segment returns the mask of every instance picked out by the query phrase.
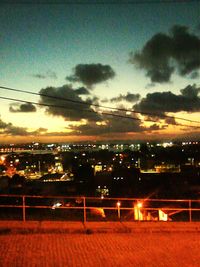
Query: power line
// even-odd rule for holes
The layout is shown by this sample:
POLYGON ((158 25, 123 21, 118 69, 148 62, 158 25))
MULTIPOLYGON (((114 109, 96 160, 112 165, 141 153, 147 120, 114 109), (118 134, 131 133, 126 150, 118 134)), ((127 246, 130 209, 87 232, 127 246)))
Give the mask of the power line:
MULTIPOLYGON (((198 121, 182 118, 174 116, 170 116, 168 115, 155 113, 145 112, 138 111, 120 108, 111 107, 97 104, 93 104, 88 102, 84 102, 76 100, 69 99, 56 96, 49 95, 47 94, 31 92, 26 90, 17 89, 8 87, 0 86, 1 89, 6 90, 23 93, 39 96, 48 97, 48 98, 60 100, 78 104, 89 106, 92 106, 102 108, 119 111, 122 112, 129 112, 137 114, 141 114, 141 115, 157 117, 163 118, 174 119, 180 120, 192 123, 200 123, 200 121, 198 121)), ((153 121, 149 119, 149 120, 146 119, 146 121, 151 121, 153 121)), ((154 121, 155 123, 155 120, 154 121)))
MULTIPOLYGON (((74 110, 74 108, 70 107, 72 108, 68 107, 59 105, 49 104, 41 103, 30 101, 23 100, 21 99, 5 97, 0 96, 0 99, 15 101, 23 103, 28 103, 40 106, 52 107, 61 108, 69 110, 74 110)), ((104 112, 100 112, 100 114, 111 116, 119 117, 128 119, 137 120, 141 121, 141 119, 132 117, 125 116, 117 114, 110 113, 104 112)), ((76 108, 76 110, 80 111, 84 111, 92 113, 96 111, 91 110, 83 109, 76 108)), ((155 122, 154 120, 153 122, 155 122)))
MULTIPOLYGON (((15 101, 23 103, 28 103, 40 106, 52 107, 61 108, 69 110, 74 110, 74 108, 72 108, 64 106, 49 104, 40 103, 31 101, 28 101, 20 99, 15 98, 5 97, 0 96, 0 99, 15 101)), ((121 115, 119 114, 109 113, 105 112, 101 112, 100 114, 108 116, 116 117, 126 119, 141 121, 141 119, 133 117, 121 115)), ((173 123, 169 123, 169 124, 179 126, 192 128, 199 129, 200 127, 196 126, 182 124, 178 123, 174 124, 173 123)), ((91 113, 95 112, 92 110, 82 109, 76 108, 76 110, 81 111, 85 111, 91 113)), ((143 121, 156 122, 158 121, 150 119, 146 119, 143 121)))

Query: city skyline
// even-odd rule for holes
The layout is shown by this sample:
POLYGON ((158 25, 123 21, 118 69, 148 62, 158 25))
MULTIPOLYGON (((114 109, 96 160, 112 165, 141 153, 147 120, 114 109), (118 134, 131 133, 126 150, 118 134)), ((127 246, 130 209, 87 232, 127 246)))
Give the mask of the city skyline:
POLYGON ((26 101, 22 102, 11 100, 1 99, 0 126, 0 143, 9 142, 13 143, 34 141, 47 142, 97 141, 106 140, 143 140, 184 138, 188 136, 192 139, 199 139, 200 85, 199 71, 200 67, 200 22, 199 17, 200 3, 196 1, 171 2, 155 1, 136 2, 119 4, 96 3, 88 1, 84 3, 59 4, 53 1, 45 4, 1 4, 0 29, 1 43, 1 57, 0 97, 26 101), (6 87, 30 92, 35 94, 26 94, 21 92, 6 90, 1 87, 6 87), (134 113, 121 110, 139 111, 134 113), (115 109, 105 109, 106 105, 115 109), (191 121, 184 121, 177 118, 183 118, 191 121))

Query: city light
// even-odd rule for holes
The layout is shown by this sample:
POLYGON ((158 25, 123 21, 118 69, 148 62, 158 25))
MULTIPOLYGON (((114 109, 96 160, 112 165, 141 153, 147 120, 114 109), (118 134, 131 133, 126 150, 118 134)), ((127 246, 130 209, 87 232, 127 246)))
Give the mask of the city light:
POLYGON ((55 209, 60 207, 61 206, 63 205, 59 202, 55 203, 52 207, 52 209, 55 209))
POLYGON ((137 205, 138 208, 142 208, 143 207, 143 203, 142 202, 138 202, 137 205))
POLYGON ((119 200, 117 203, 117 209, 118 217, 119 221, 121 217, 120 211, 120 208, 121 204, 119 200))
POLYGON ((0 157, 0 158, 3 163, 5 161, 5 157, 3 156, 0 157))
POLYGON ((118 200, 117 205, 118 208, 119 206, 120 208, 121 204, 118 200))

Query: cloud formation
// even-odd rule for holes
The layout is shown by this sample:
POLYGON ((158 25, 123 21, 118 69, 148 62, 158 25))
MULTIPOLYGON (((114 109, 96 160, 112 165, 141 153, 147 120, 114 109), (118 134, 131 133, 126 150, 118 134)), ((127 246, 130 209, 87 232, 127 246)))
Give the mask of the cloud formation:
POLYGON ((142 121, 138 120, 138 116, 135 114, 133 118, 137 119, 136 120, 129 118, 116 117, 114 116, 119 114, 119 112, 115 111, 111 114, 115 115, 106 116, 102 114, 104 120, 100 123, 91 122, 85 123, 87 124, 77 126, 73 125, 69 128, 73 131, 71 132, 78 135, 93 136, 91 135, 98 136, 104 136, 111 137, 112 135, 121 134, 138 133, 142 133, 156 131, 162 130, 167 128, 169 126, 167 125, 160 125, 159 123, 155 123, 147 127, 146 127, 142 125, 142 121))
POLYGON ((200 87, 198 87, 194 84, 195 85, 189 85, 185 87, 186 88, 180 90, 180 94, 176 95, 169 91, 167 92, 156 92, 147 94, 145 98, 141 99, 141 101, 133 106, 134 110, 140 111, 143 112, 151 112, 158 115, 158 116, 168 112, 178 112, 182 111, 189 112, 196 112, 200 111, 200 96, 199 98, 200 87))
POLYGON ((41 73, 33 74, 32 77, 40 79, 57 79, 57 76, 55 72, 50 70, 47 71, 47 72, 43 74, 41 73))
POLYGON ((28 128, 15 126, 11 123, 7 123, 3 121, 2 120, 1 118, 0 121, 0 134, 13 135, 13 136, 17 135, 24 136, 29 135, 28 131, 27 130, 27 129, 28 128))
POLYGON ((46 134, 48 130, 49 129, 41 127, 39 128, 35 131, 37 135, 38 134, 44 134, 45 133, 46 134))
POLYGON ((155 87, 157 85, 154 83, 148 83, 145 87, 145 89, 149 89, 155 87))
POLYGON ((109 65, 103 65, 99 63, 100 64, 80 64, 76 65, 73 71, 74 73, 70 76, 66 77, 66 81, 67 80, 71 82, 79 82, 85 85, 89 88, 90 88, 94 85, 99 83, 104 82, 115 77, 115 73, 111 66, 109 65))
POLYGON ((71 129, 77 133, 75 134, 84 135, 111 135, 117 133, 137 132, 141 132, 145 129, 144 128, 140 126, 140 121, 127 119, 120 118, 120 119, 117 117, 113 117, 107 118, 105 116, 105 120, 103 124, 97 124, 93 122, 88 123, 84 125, 76 126, 72 126, 71 129))
POLYGON ((10 108, 9 106, 9 111, 14 113, 21 112, 36 112, 36 108, 33 104, 26 102, 28 103, 21 104, 15 103, 11 104, 10 108))
POLYGON ((1 130, 5 128, 7 127, 5 126, 9 125, 0 119, 0 128, 1 130))
MULTIPOLYGON (((27 129, 28 128, 15 126, 11 123, 8 123, 6 127, 4 129, 4 134, 11 135, 16 136, 14 135, 22 136, 26 136, 31 134, 31 133, 28 132, 27 129)), ((34 133, 36 132, 32 133, 33 134, 36 134, 34 133)))
POLYGON ((166 126, 168 125, 163 125, 161 126, 155 123, 156 124, 154 124, 150 126, 149 125, 148 131, 151 131, 149 132, 154 131, 162 130, 168 127, 166 126))
POLYGON ((188 28, 184 26, 176 25, 170 30, 169 34, 159 33, 155 35, 146 43, 141 51, 134 53, 130 53, 130 62, 136 65, 137 67, 146 71, 146 75, 150 78, 152 83, 156 82, 160 83, 169 82, 172 74, 177 70, 181 76, 190 75, 195 78, 197 72, 200 68, 200 39, 196 34, 190 33, 188 28))
POLYGON ((0 117, 0 135, 18 136, 32 136, 46 134, 47 130, 46 128, 39 128, 33 131, 29 131, 28 128, 24 127, 22 127, 16 126, 9 122, 9 123, 4 122, 0 117))
POLYGON ((126 101, 132 103, 137 102, 140 98, 140 94, 134 94, 127 92, 127 94, 125 95, 120 94, 119 96, 115 97, 110 99, 110 101, 114 103, 115 102, 126 101))
POLYGON ((87 95, 91 93, 84 87, 79 87, 81 88, 75 89, 76 94, 81 95, 87 95))
POLYGON ((80 121, 81 119, 85 119, 93 121, 97 121, 101 120, 101 116, 92 108, 90 104, 88 105, 85 104, 89 102, 83 100, 70 85, 65 85, 61 87, 49 87, 42 89, 41 89, 39 93, 42 94, 40 97, 40 103, 43 104, 52 105, 48 107, 45 107, 48 114, 55 116, 60 116, 64 118, 66 120, 76 121, 80 121), (52 97, 53 98, 50 98, 43 95, 47 95, 48 95, 52 97), (68 99, 69 101, 64 100, 64 99, 68 99))

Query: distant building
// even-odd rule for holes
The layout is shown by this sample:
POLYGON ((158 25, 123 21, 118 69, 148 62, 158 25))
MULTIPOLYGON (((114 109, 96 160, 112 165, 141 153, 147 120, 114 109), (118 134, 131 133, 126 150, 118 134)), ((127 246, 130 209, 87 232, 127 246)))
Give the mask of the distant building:
POLYGON ((159 173, 168 172, 179 173, 181 170, 180 165, 177 166, 173 164, 163 164, 161 165, 156 165, 155 168, 156 172, 159 173))

